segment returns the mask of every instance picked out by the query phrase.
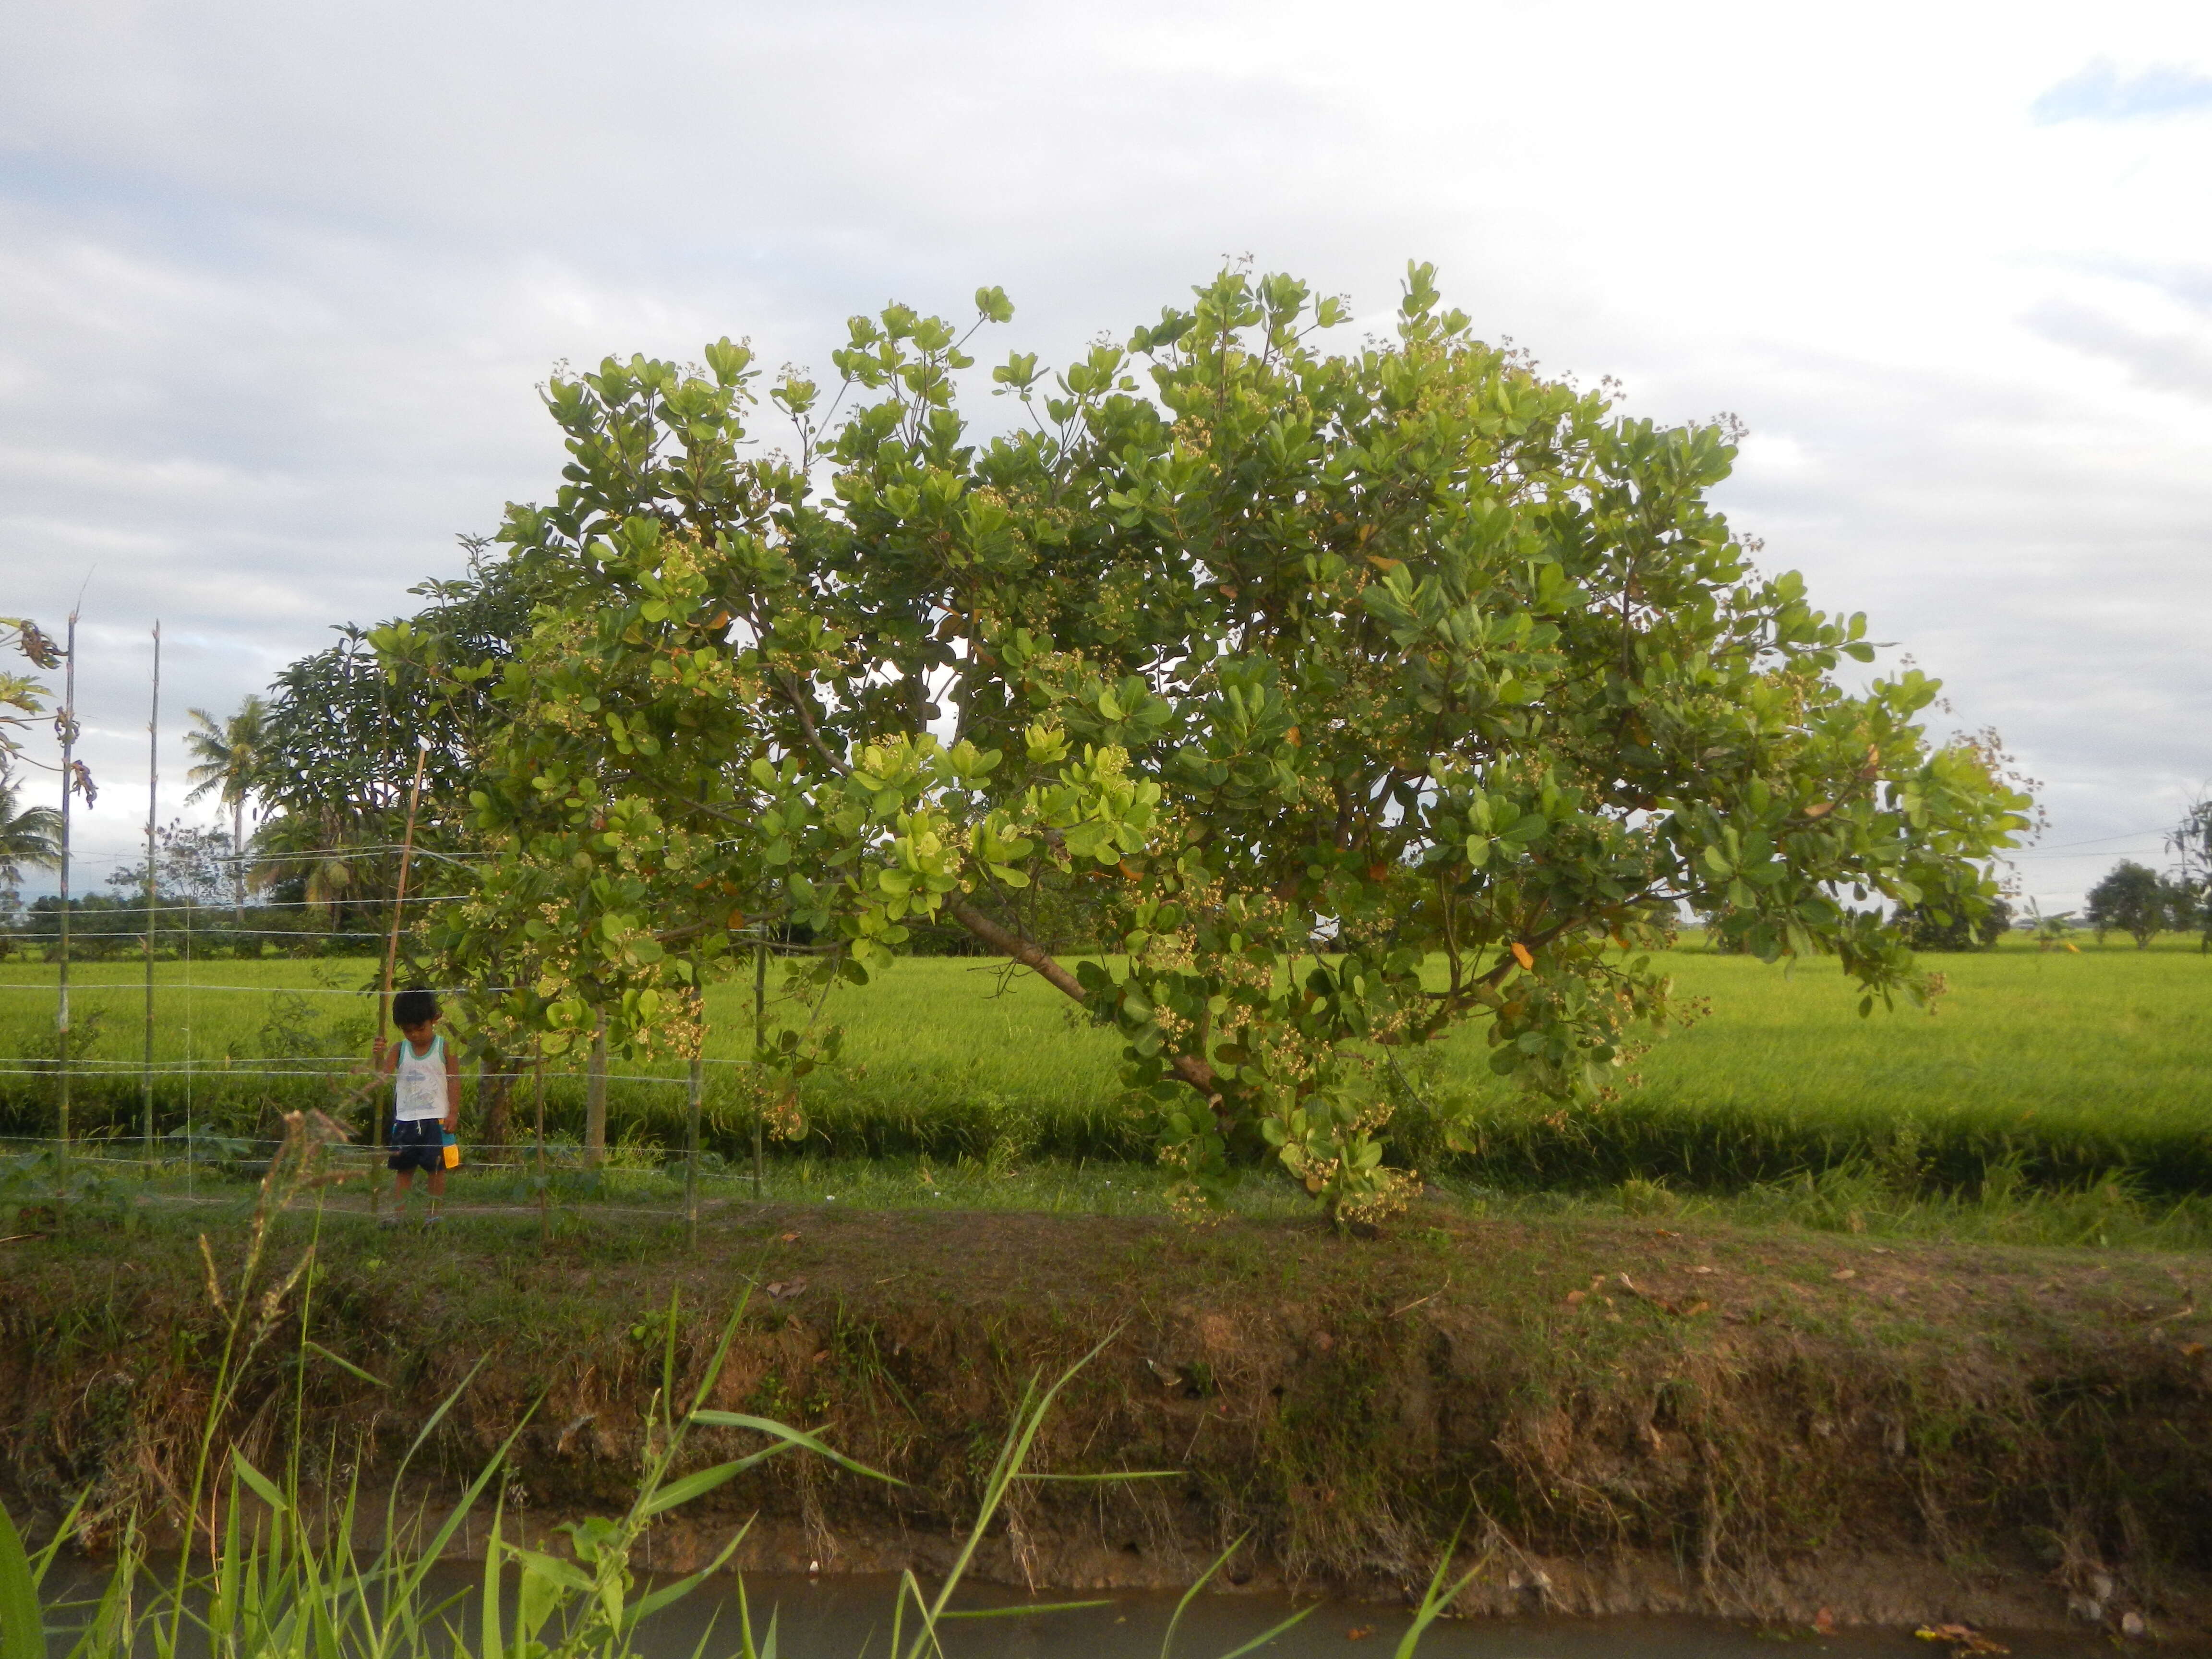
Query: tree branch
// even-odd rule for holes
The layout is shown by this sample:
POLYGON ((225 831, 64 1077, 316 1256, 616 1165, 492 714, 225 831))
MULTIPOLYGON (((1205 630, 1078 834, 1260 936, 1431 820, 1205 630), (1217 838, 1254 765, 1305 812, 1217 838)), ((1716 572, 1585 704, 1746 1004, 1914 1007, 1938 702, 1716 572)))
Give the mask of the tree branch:
MULTIPOLYGON (((954 920, 985 945, 1024 964, 1071 999, 1088 1006, 1088 997, 1079 981, 1039 945, 992 921, 963 896, 950 895, 945 907, 954 920)), ((1217 1107, 1222 1094, 1218 1076, 1201 1057, 1176 1053, 1170 1060, 1179 1078, 1217 1107)))
POLYGON ((964 895, 949 895, 945 908, 950 915, 982 944, 1030 969, 1054 988, 1079 1003, 1087 1003, 1089 998, 1078 980, 1038 945, 1009 930, 982 913, 964 895))
POLYGON ((773 670, 774 677, 782 686, 808 744, 836 776, 848 776, 848 767, 829 750, 818 732, 805 696, 793 684, 790 676, 779 670, 773 670))

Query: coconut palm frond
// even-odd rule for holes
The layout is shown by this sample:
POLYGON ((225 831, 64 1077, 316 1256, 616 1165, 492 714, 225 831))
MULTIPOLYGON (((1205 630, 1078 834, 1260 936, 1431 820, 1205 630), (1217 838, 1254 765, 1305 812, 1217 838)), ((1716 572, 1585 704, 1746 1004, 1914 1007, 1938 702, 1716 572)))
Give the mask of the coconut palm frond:
POLYGON ((0 885, 13 887, 25 868, 53 868, 60 862, 61 814, 50 806, 18 807, 19 792, 4 774, 0 774, 0 885))
POLYGON ((267 749, 268 705, 259 695, 250 695, 230 718, 221 721, 202 708, 188 710, 194 726, 185 736, 185 746, 195 763, 187 772, 195 787, 186 798, 192 801, 215 793, 224 804, 237 807, 253 789, 267 749))

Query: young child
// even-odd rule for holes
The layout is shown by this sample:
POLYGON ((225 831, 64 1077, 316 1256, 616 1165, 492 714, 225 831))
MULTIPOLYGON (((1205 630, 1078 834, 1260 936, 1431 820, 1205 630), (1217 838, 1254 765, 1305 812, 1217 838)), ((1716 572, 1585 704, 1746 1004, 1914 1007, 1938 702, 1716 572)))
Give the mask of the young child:
POLYGON ((444 1134, 458 1128, 461 1092, 459 1064, 434 1029, 441 1015, 435 996, 428 991, 408 990, 393 996, 392 1015, 405 1038, 380 1060, 380 1070, 395 1077, 394 1111, 388 1135, 388 1167, 397 1172, 395 1211, 389 1222, 398 1223, 417 1168, 428 1172, 428 1210, 425 1224, 437 1222, 445 1186, 444 1134))

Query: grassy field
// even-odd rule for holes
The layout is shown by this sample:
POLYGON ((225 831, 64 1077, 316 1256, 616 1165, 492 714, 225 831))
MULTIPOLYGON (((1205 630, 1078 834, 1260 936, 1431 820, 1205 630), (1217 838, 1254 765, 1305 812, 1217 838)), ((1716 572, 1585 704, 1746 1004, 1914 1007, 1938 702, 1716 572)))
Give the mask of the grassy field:
MULTIPOLYGON (((1838 1172, 1881 1180, 1895 1190, 2085 1189, 2117 1176, 2146 1194, 2212 1194, 2212 960, 2178 937, 2142 952, 2124 943, 2045 955, 2021 942, 1991 954, 1932 958, 1951 986, 1934 1014, 1903 1009, 1861 1019, 1833 967, 1778 968, 1686 947, 1671 963, 1683 989, 1711 1003, 1708 1018, 1656 1044, 1617 1103, 1563 1115, 1524 1102, 1487 1074, 1480 1031, 1468 1032, 1408 1070, 1396 1133, 1406 1156, 1425 1170, 1503 1188, 1609 1188, 1633 1180, 1685 1191, 1729 1191, 1838 1172), (1447 1154, 1431 1108, 1469 1105, 1481 1132, 1474 1153, 1447 1154)), ((826 1015, 846 1028, 845 1066, 807 1082, 808 1156, 968 1159, 1002 1169, 1036 1159, 1142 1159, 1146 1139, 1117 1102, 1115 1042, 1032 979, 1004 986, 989 963, 916 958, 864 991, 840 993, 826 1015)), ((370 961, 200 963, 156 966, 157 1109, 165 1125, 191 1115, 244 1132, 267 1126, 277 1108, 329 1100, 371 1027, 370 961)), ((96 1027, 75 1094, 81 1123, 136 1123, 143 982, 131 964, 83 967, 73 998, 79 1028, 96 1027)), ((52 969, 0 963, 0 1126, 25 1135, 52 1132, 52 969)), ((645 1146, 678 1142, 682 1096, 672 1066, 653 1079, 619 1066, 612 1098, 616 1136, 645 1146)), ((745 1133, 731 1066, 748 992, 733 984, 714 992, 708 1112, 716 1144, 734 1153, 745 1133)), ((571 1133, 580 1110, 581 1081, 571 1074, 550 1083, 549 1115, 556 1132, 571 1133)))

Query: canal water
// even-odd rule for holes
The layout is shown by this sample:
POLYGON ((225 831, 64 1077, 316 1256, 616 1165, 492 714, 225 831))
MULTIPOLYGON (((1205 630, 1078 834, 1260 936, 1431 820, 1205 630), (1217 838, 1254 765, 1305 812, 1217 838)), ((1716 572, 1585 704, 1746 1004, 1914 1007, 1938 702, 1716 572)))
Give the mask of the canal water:
MULTIPOLYGON (((1899 1631, 1819 1636, 1808 1628, 1774 1628, 1698 1618, 1443 1620, 1428 1628, 1417 1650, 1421 1659, 1775 1659, 1778 1645, 1839 1659, 1946 1659, 1954 1650, 1899 1631)), ((971 1614, 939 1626, 945 1659, 1160 1659, 1178 1598, 1170 1592, 1121 1592, 1083 1598, 1100 1604, 1066 1611, 1024 1611, 1044 1599, 971 1583, 956 1597, 955 1608, 971 1614)), ((1310 1608, 1297 1625, 1250 1651, 1273 1659, 1381 1659, 1393 1653, 1412 1620, 1405 1608, 1352 1601, 1303 1601, 1274 1595, 1211 1594, 1194 1598, 1176 1629, 1170 1659, 1224 1659, 1296 1613, 1310 1608)), ((778 1659, 887 1659, 896 1581, 892 1576, 813 1579, 750 1575, 744 1583, 757 1642, 775 1620, 778 1659)), ((743 1651, 739 1606, 733 1580, 703 1587, 641 1626, 637 1645, 644 1659, 726 1659, 743 1651)), ((477 1570, 452 1563, 433 1569, 427 1589, 447 1628, 474 1632, 477 1570)), ((2018 1659, 2087 1659, 2114 1651, 2109 1635, 1993 1632, 2018 1659)), ((58 1626, 75 1626, 102 1585, 98 1568, 61 1561, 46 1583, 58 1626)), ((188 1626, 179 1659, 206 1659, 188 1626)), ((58 1657, 69 1650, 69 1637, 54 1630, 49 1650, 58 1657)))
MULTIPOLYGON (((1820 1638, 1808 1629, 1774 1630, 1707 1619, 1603 1618, 1443 1620, 1429 1626, 1417 1651, 1425 1659, 1777 1659, 1778 1644, 1840 1659, 1943 1659, 1954 1650, 1902 1631, 1820 1638)), ((1146 1591, 1101 1595, 1105 1605, 1078 1611, 1024 1613, 1021 1597, 974 1585, 954 1605, 998 1614, 940 1626, 946 1659, 1158 1659, 1178 1596, 1146 1591)), ((1405 1609, 1354 1601, 1304 1602, 1274 1595, 1203 1595, 1191 1602, 1175 1633, 1170 1659, 1220 1659, 1304 1607, 1314 1607, 1300 1624, 1255 1650, 1271 1659, 1388 1659, 1412 1620, 1405 1609)), ((896 1582, 889 1577, 811 1580, 750 1577, 745 1588, 757 1637, 775 1613, 782 1659, 884 1659, 896 1582)), ((659 1616, 646 1650, 649 1659, 692 1659, 703 1636, 707 1659, 738 1650, 735 1595, 700 1595, 659 1616)), ((2109 1637, 1996 1633, 2018 1659, 2084 1659, 2112 1652, 2109 1637)))

